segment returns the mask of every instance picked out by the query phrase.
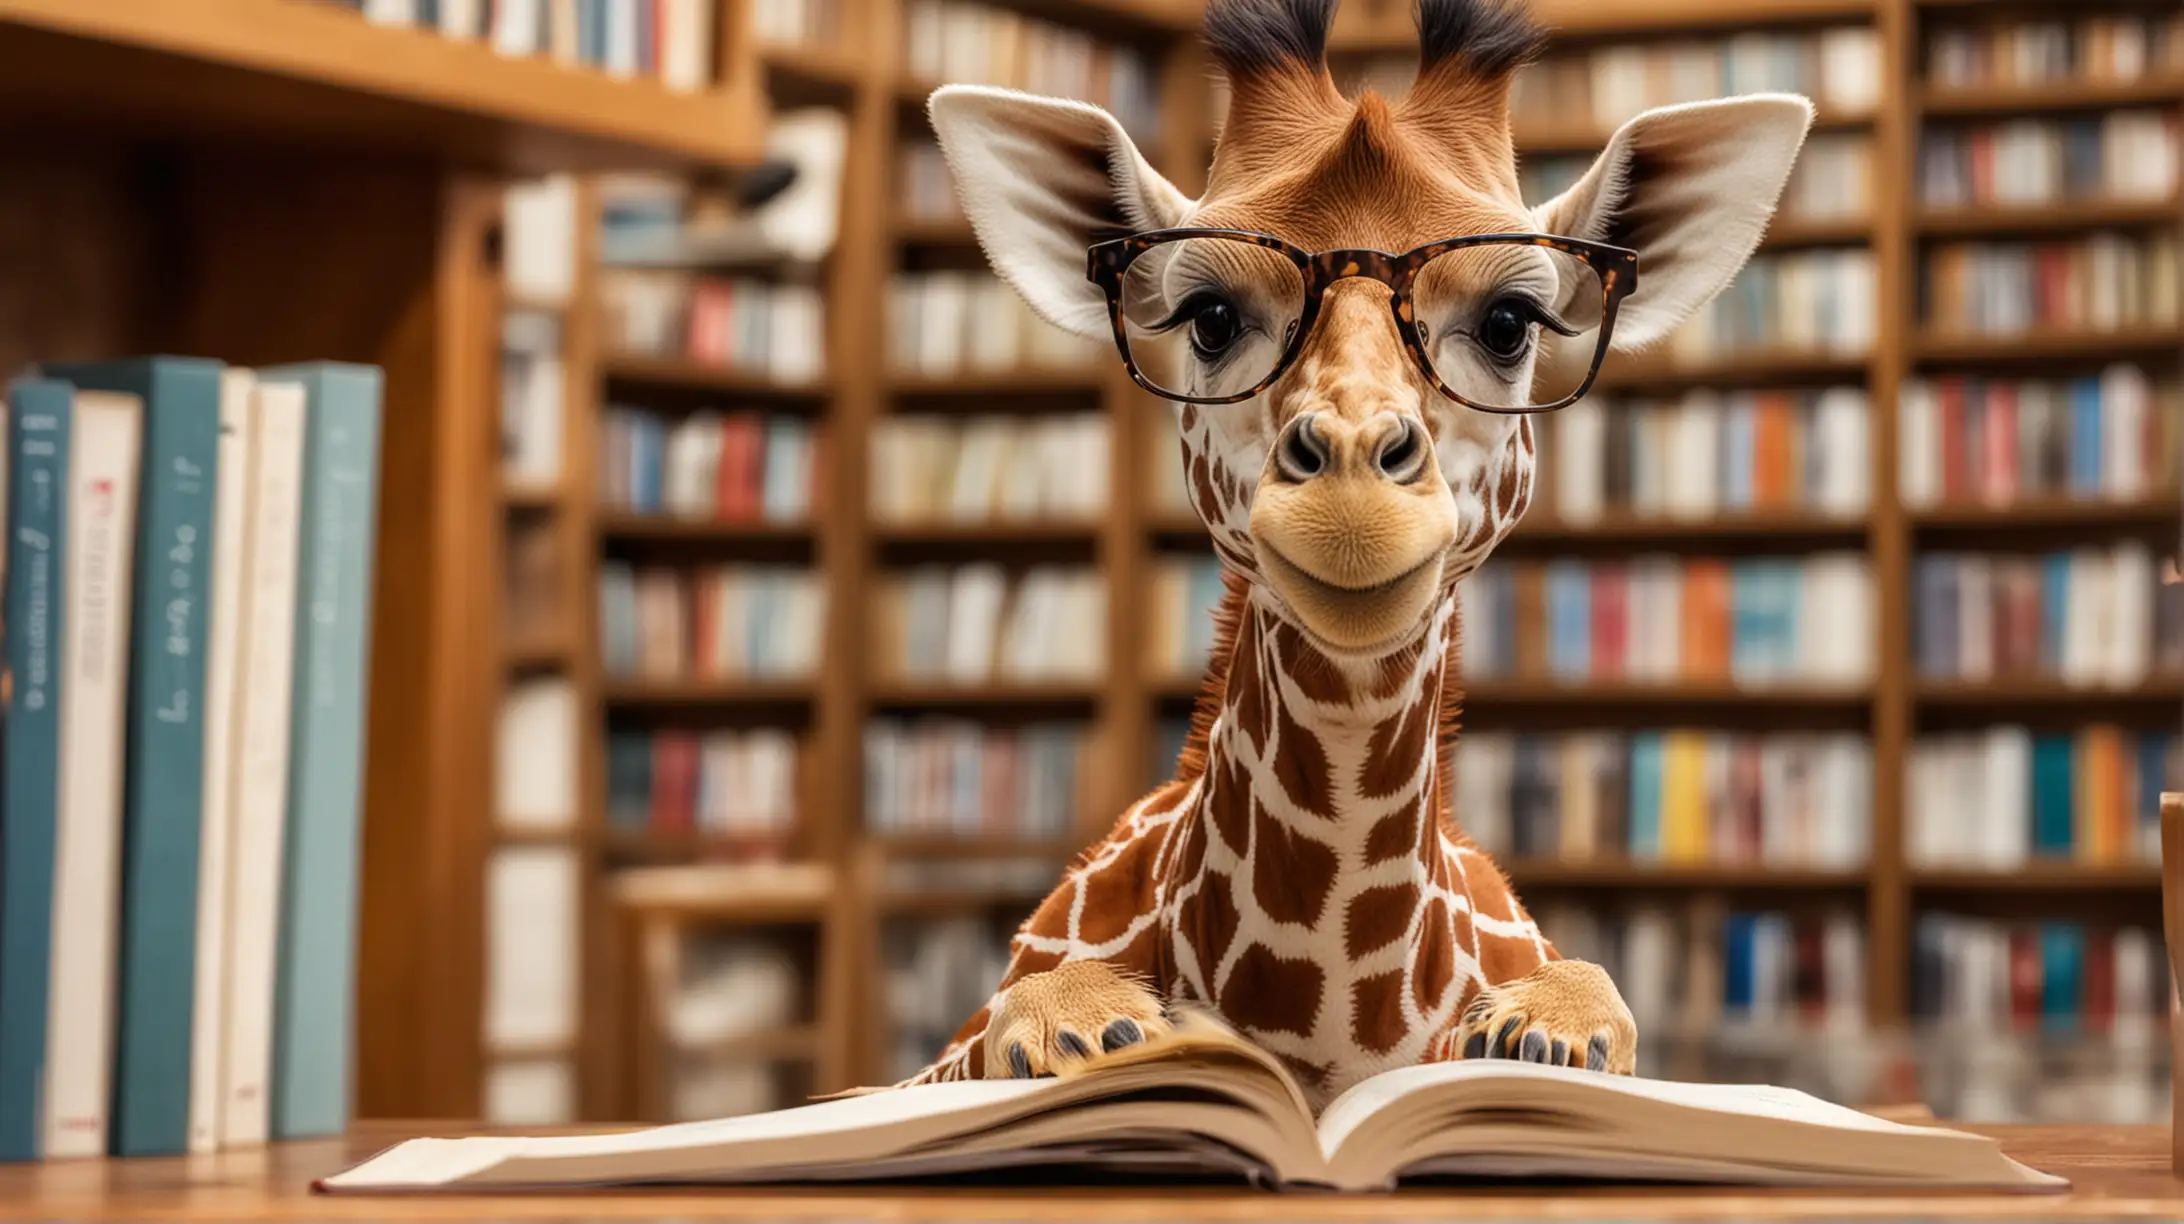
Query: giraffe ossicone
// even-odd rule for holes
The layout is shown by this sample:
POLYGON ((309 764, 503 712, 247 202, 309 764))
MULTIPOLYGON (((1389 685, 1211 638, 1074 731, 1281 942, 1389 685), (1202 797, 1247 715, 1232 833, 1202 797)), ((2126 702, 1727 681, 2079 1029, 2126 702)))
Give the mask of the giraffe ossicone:
MULTIPOLYGON (((1637 1035, 1619 993, 1600 969, 1557 957, 1492 861, 1460 833, 1447 774, 1460 704, 1456 586, 1518 521, 1532 498, 1537 438, 1528 417, 1476 411, 1441 395, 1400 341, 1386 283, 1341 277, 1327 286, 1289 364, 1264 391, 1235 403, 1184 403, 1177 416, 1189 496, 1228 572, 1214 655, 1175 778, 1131 806, 1022 926, 1001 988, 917 1081, 1034 1074, 1146 1036, 1172 1002, 1205 1004, 1290 1066, 1316 1105, 1378 1071, 1430 1060, 1497 1055, 1630 1072, 1637 1035)), ((932 120, 988 260, 1048 322, 1093 337, 1111 334, 1105 293, 1084 278, 1088 245, 1115 235, 1186 226, 1265 233, 1307 251, 1406 251, 1456 236, 1540 232, 1636 249, 1644 281, 1622 306, 1610 340, 1618 350, 1653 343, 1718 292, 1757 246, 1813 117, 1804 98, 1769 95, 1667 108, 1631 120, 1569 192, 1531 208, 1520 198, 1507 111, 1511 78, 1544 38, 1520 5, 1499 0, 1420 0, 1420 73, 1403 98, 1343 97, 1324 64, 1334 0, 1209 0, 1205 36, 1233 99, 1202 197, 1192 201, 1153 170, 1117 122, 1095 106, 992 89, 946 86, 930 102, 932 120)), ((1165 379, 1207 399, 1249 391, 1290 337, 1279 267, 1220 248, 1167 259, 1131 287, 1131 304, 1176 337, 1165 379)), ((1542 321, 1583 320, 1584 303, 1539 246, 1491 248, 1421 324, 1439 381, 1474 403, 1520 403, 1540 374, 1542 321)))

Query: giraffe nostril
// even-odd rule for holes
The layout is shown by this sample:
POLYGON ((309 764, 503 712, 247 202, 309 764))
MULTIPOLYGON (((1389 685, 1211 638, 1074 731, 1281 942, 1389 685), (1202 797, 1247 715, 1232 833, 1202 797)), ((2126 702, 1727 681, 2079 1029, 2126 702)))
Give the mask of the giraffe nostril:
POLYGON ((1302 482, 1322 474, 1327 468, 1330 456, 1327 444, 1314 427, 1312 413, 1297 416, 1284 431, 1277 444, 1275 457, 1277 470, 1289 481, 1302 482))
POLYGON ((1377 468, 1385 478, 1398 483, 1412 483, 1425 473, 1429 450, 1423 424, 1411 417, 1402 417, 1398 428, 1383 441, 1375 460, 1377 468))

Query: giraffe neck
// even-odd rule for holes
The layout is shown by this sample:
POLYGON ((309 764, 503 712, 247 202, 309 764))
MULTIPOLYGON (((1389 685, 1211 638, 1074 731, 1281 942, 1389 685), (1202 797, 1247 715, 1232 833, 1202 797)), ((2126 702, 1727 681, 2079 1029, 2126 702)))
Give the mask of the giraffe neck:
POLYGON ((1383 1068, 1414 1063, 1444 1004, 1452 910, 1462 907, 1441 843, 1437 744, 1456 613, 1452 595, 1432 610, 1415 640, 1377 659, 1337 660, 1316 647, 1253 594, 1241 616, 1198 798, 1206 845, 1197 889, 1227 898, 1190 909, 1202 931, 1184 930, 1196 955, 1198 987, 1229 1019, 1328 1093, 1383 1068), (1443 965, 1415 983, 1413 965, 1443 965))

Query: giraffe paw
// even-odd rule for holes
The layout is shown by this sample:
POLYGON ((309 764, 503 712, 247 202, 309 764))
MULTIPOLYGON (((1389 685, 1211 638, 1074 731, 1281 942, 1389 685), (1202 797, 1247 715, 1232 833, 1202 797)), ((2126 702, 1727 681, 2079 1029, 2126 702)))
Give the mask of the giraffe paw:
POLYGON ((1451 1038, 1455 1056, 1460 1059, 1499 1058, 1575 1067, 1626 1075, 1635 1072, 1636 1026, 1617 988, 1603 969, 1590 963, 1566 960, 1550 962, 1522 978, 1482 989, 1463 1014, 1451 1038))
POLYGON ((1011 985, 989 1021, 983 1041, 985 1079, 1042 1077, 1141 1042, 1168 1029, 1160 997, 1141 979, 1102 961, 1069 961, 1049 971, 1027 975, 1011 985))

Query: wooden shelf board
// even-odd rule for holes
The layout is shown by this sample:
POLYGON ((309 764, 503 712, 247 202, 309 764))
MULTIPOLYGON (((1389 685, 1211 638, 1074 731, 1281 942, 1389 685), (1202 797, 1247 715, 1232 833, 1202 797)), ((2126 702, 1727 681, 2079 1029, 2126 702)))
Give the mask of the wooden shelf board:
POLYGON ((675 1053, 712 1061, 736 1061, 760 1063, 809 1062, 818 1058, 822 1043, 821 1030, 814 1024, 791 1024, 732 1034, 717 1040, 691 1044, 670 1041, 670 1047, 675 1053))
POLYGON ((1870 690, 1863 686, 1838 686, 1792 683, 1740 686, 1726 682, 1687 682, 1655 684, 1586 682, 1564 684, 1546 680, 1496 680, 1473 681, 1464 685, 1467 709, 1487 704, 1503 705, 1612 706, 1627 707, 1651 705, 1770 706, 1863 705, 1871 700, 1870 690))
POLYGON ((482 1052, 488 1061, 528 1061, 574 1059, 579 1051, 579 1041, 573 1035, 557 1038, 496 1039, 488 1037, 482 1040, 482 1052))
POLYGON ((779 382, 761 372, 712 365, 687 358, 625 354, 609 355, 601 361, 601 373, 608 381, 722 393, 775 400, 825 400, 833 395, 833 388, 825 382, 797 384, 779 382))
POLYGON ((1003 886, 975 887, 895 888, 884 892, 879 899, 878 907, 885 915, 910 917, 923 916, 948 916, 1006 908, 1021 908, 1027 911, 1042 901, 1051 889, 1051 883, 1040 888, 1003 886))
POLYGON ((1677 864, 1616 858, 1578 859, 1505 859, 1502 864, 1514 882, 1521 886, 1544 886, 1618 888, 1728 888, 1749 889, 1850 890, 1864 888, 1868 875, 1860 870, 1788 867, 1759 864, 1677 864))
MULTIPOLYGON (((1594 153, 1604 148, 1616 129, 1615 125, 1601 125, 1587 118, 1564 122, 1549 122, 1538 120, 1515 120, 1513 136, 1514 142, 1521 155, 1532 156, 1594 153)), ((1816 115, 1812 130, 1819 132, 1854 130, 1871 126, 1875 117, 1872 113, 1851 113, 1822 110, 1816 115)))
POLYGON ((891 708, 973 709, 982 707, 1039 706, 1090 706, 1098 702, 1102 692, 1095 682, 1043 682, 1001 683, 955 686, 942 682, 895 681, 876 684, 871 693, 874 704, 891 708))
POLYGON ((609 826, 603 830, 601 840, 605 849, 627 856, 673 857, 680 856, 727 856, 753 862, 785 862, 782 852, 793 836, 789 829, 735 831, 701 828, 679 829, 629 828, 609 826))
POLYGON ((1962 868, 1936 869, 1913 868, 1909 880, 1914 888, 1938 891, 1973 892, 2094 892, 2120 889, 2159 892, 2161 871, 2157 865, 2123 864, 2092 865, 2065 861, 2033 861, 2015 867, 1999 869, 1962 868))
POLYGON ((1854 245, 1868 243, 1872 240, 1874 229, 1872 219, 1863 217, 1806 219, 1793 216, 1777 216, 1771 223, 1761 243, 1763 249, 1854 245))
POLYGON ((581 826, 574 824, 547 825, 511 824, 504 819, 496 819, 491 826, 492 841, 498 846, 578 846, 586 840, 586 832, 581 826))
POLYGON ((2003 85, 1970 87, 1914 86, 1913 106, 1929 117, 2099 110, 2122 106, 2166 104, 2184 100, 2184 76, 2151 76, 2129 81, 2068 80, 2030 85, 2003 85))
POLYGON ((1926 530, 2079 527, 2176 523, 2184 520, 2184 497, 2172 491, 2168 496, 2129 501, 2089 499, 2041 498, 1995 506, 1981 504, 1941 505, 1911 509, 1907 515, 1913 528, 1926 530))
MULTIPOLYGON (((1646 4, 1623 3, 1605 4, 1592 0, 1535 0, 1531 7, 1536 18, 1560 39, 1596 40, 1624 35, 1639 36, 1687 31, 1724 30, 1758 25, 1872 21, 1876 7, 1871 0, 1665 0, 1647 0, 1646 4)), ((1335 53, 1415 53, 1417 35, 1406 5, 1385 5, 1376 10, 1362 4, 1339 9, 1329 47, 1335 53)))
POLYGON ((960 218, 949 220, 922 220, 899 218, 891 223, 891 234, 896 242, 905 245, 967 247, 976 246, 976 236, 968 221, 960 218))
POLYGON ((1090 544, 1096 542, 1102 524, 1095 520, 1029 520, 990 522, 906 524, 881 524, 873 528, 874 540, 883 545, 931 545, 1090 544))
POLYGON ((2052 678, 1999 678, 1981 681, 1919 679, 1913 690, 1914 701, 1923 706, 1960 708, 2045 706, 2063 704, 2093 705, 2123 703, 2184 703, 2184 676, 2156 676, 2128 686, 2074 686, 2052 678))
POLYGON ((516 510, 543 510, 559 507, 564 492, 558 485, 510 485, 503 488, 501 499, 505 507, 516 510))
POLYGON ((2064 232, 2098 227, 2174 224, 2184 220, 2184 202, 2177 199, 2145 200, 2079 200, 2040 205, 1987 205, 1926 209, 1914 215, 1913 229, 1925 237, 1943 237, 2064 232))
POLYGON ((820 921, 832 911, 841 886, 835 869, 823 863, 709 864, 619 869, 608 874, 617 904, 634 913, 679 919, 750 924, 820 921))
POLYGON ((2073 359, 2099 360, 2167 351, 2184 355, 2184 326, 2135 325, 2106 331, 2039 328, 2023 333, 2000 335, 1955 335, 1923 330, 1912 339, 1911 356, 1915 361, 1956 364, 2007 361, 2073 359))
POLYGON ((775 706, 809 703, 814 697, 810 683, 791 681, 746 681, 690 679, 664 680, 610 678, 603 683, 601 694, 603 703, 611 707, 642 707, 762 705, 775 706))
POLYGON ((1526 516, 1504 541, 1503 548, 1511 544, 1542 544, 1559 545, 1583 542, 1626 542, 1641 544, 1656 542, 1701 543, 1730 539, 1777 538, 1832 542, 1852 542, 1863 538, 1869 530, 1864 518, 1833 518, 1798 510, 1748 510, 1697 519, 1689 519, 1615 511, 1591 522, 1574 522, 1536 511, 1526 516))
POLYGON ((598 532, 602 538, 637 541, 700 541, 720 544, 806 542, 814 538, 815 528, 808 522, 785 523, 711 520, 660 514, 617 512, 602 512, 598 519, 598 532))
POLYGON ((802 84, 837 90, 853 90, 863 80, 864 68, 856 59, 836 48, 802 44, 764 43, 759 50, 760 63, 769 72, 802 84))
POLYGON ((1868 374, 1869 354, 1770 349, 1758 349, 1702 361, 1683 362, 1667 357, 1610 355, 1590 394, 1665 386, 1762 386, 1774 383, 1829 381, 1863 382, 1868 374))
POLYGON ((14 117, 124 127, 131 131, 305 143, 315 152, 351 147, 524 173, 570 169, 673 168, 752 162, 762 153, 765 103, 747 87, 678 94, 652 81, 615 79, 591 68, 497 55, 483 42, 443 38, 434 32, 374 25, 338 5, 294 0, 0 0, 0 102, 14 117))
POLYGON ((1087 844, 1080 838, 1038 837, 1003 833, 972 834, 948 832, 905 832, 867 833, 866 839, 890 857, 908 859, 982 859, 1037 858, 1063 860, 1073 856, 1087 844))
POLYGON ((1204 675, 1195 673, 1187 675, 1159 677, 1148 682, 1148 690, 1156 699, 1171 702, 1194 702, 1200 694, 1204 681, 1204 675))
POLYGON ((531 640, 511 641, 505 646, 504 655, 508 668, 521 671, 534 671, 563 666, 569 663, 573 652, 569 640, 557 637, 542 637, 531 640))
POLYGON ((895 374, 888 378, 887 384, 890 394, 901 397, 977 396, 1099 393, 1108 383, 1108 367, 1101 364, 1088 366, 989 372, 966 370, 959 374, 938 376, 895 374))

